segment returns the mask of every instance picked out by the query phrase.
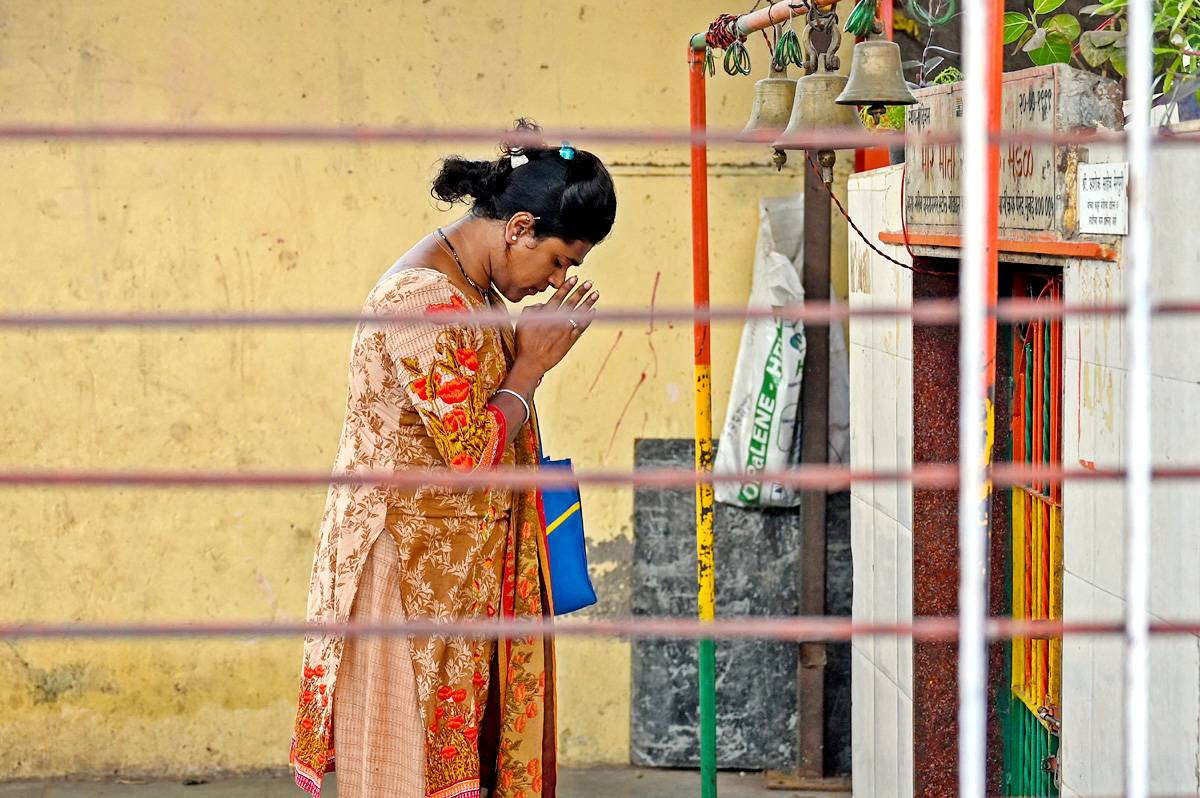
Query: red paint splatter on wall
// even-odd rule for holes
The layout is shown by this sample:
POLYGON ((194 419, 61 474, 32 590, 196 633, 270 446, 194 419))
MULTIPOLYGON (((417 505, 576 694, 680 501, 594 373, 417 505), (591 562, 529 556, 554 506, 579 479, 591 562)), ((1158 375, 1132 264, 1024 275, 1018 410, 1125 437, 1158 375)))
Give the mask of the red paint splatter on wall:
POLYGON ((589 389, 589 393, 594 390, 607 364, 623 335, 623 331, 619 331, 613 344, 603 361, 589 389))
POLYGON ((661 271, 657 271, 655 277, 654 284, 650 301, 650 309, 649 328, 646 333, 651 354, 653 358, 654 377, 658 376, 658 361, 656 349, 653 342, 652 336, 654 332, 654 312, 656 301, 657 290, 661 276, 661 271))
POLYGON ((606 452, 605 457, 606 462, 611 453, 618 433, 625 416, 635 396, 647 379, 647 374, 643 370, 637 383, 634 387, 615 425, 610 444, 606 452))

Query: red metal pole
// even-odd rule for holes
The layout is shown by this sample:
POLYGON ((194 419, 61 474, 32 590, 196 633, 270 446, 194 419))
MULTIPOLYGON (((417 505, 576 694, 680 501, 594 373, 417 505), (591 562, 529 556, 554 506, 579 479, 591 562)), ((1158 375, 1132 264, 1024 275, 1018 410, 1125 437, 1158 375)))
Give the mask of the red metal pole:
MULTIPOLYGON (((1004 0, 989 0, 993 39, 991 43, 989 81, 993 101, 989 108, 988 124, 990 139, 988 150, 988 180, 985 188, 988 199, 988 289, 987 293, 989 313, 993 313, 996 306, 998 293, 999 209, 1000 185, 1000 147, 998 139, 1002 125, 1003 45, 1002 40, 1003 32, 1004 0)), ((994 401, 996 370, 996 327, 990 323, 987 335, 987 376, 988 394, 994 401)))
MULTIPOLYGON (((707 149, 703 140, 692 142, 690 150, 691 195, 692 207, 694 305, 697 309, 708 307, 710 301, 709 292, 709 256, 707 178, 707 149)), ((690 99, 690 126, 692 131, 702 133, 706 130, 706 101, 704 68, 705 54, 703 50, 693 49, 689 43, 690 99)), ((708 336, 710 331, 708 322, 697 321, 694 326, 695 342, 695 364, 709 366, 711 362, 708 336)))

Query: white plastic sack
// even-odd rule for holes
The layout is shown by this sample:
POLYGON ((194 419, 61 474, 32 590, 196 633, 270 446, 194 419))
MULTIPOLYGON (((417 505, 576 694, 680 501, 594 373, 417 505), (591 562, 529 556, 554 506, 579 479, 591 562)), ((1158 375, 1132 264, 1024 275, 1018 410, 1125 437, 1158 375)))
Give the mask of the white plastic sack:
MULTIPOLYGON (((720 483, 715 486, 715 500, 744 507, 790 507, 799 504, 799 493, 788 486, 755 480, 757 473, 781 471, 788 467, 797 420, 806 344, 803 322, 761 318, 746 320, 736 365, 728 410, 715 461, 716 471, 746 474, 743 483, 720 483)), ((750 301, 751 307, 780 307, 804 301, 802 278, 803 194, 760 200, 760 224, 756 249, 750 301)))
MULTIPOLYGON (((850 466, 849 404, 849 365, 846 339, 843 324, 839 322, 830 325, 829 392, 828 462, 832 465, 850 466)), ((835 302, 835 293, 831 286, 830 294, 831 302, 835 302)), ((800 462, 798 458, 792 462, 800 462)))

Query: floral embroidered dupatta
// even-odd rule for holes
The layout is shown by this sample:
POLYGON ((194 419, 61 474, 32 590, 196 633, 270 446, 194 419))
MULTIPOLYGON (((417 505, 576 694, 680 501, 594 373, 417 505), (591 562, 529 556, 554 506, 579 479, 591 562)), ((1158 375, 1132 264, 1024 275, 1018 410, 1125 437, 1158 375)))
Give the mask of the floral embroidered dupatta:
MULTIPOLYGON (((507 374, 514 348, 511 328, 470 323, 466 316, 481 304, 468 301, 441 273, 415 268, 381 280, 367 301, 368 314, 423 314, 445 320, 440 324, 359 325, 351 357, 350 390, 336 469, 352 473, 447 468, 470 472, 499 464, 537 467, 539 449, 533 423, 524 425, 507 451, 499 451, 505 439, 504 416, 486 403, 507 374)), ((406 616, 440 620, 552 615, 543 518, 536 490, 496 488, 464 491, 431 486, 406 490, 372 485, 338 485, 330 488, 310 584, 308 617, 311 623, 347 622, 368 552, 385 525, 398 544, 400 585, 406 616)), ((537 635, 497 641, 449 636, 411 639, 417 702, 425 738, 425 794, 431 798, 477 798, 481 782, 500 798, 552 798, 556 784, 553 642, 537 635)), ((345 640, 337 635, 312 634, 305 640, 303 674, 292 751, 298 785, 319 796, 322 775, 334 767, 333 717, 337 675, 345 640)))

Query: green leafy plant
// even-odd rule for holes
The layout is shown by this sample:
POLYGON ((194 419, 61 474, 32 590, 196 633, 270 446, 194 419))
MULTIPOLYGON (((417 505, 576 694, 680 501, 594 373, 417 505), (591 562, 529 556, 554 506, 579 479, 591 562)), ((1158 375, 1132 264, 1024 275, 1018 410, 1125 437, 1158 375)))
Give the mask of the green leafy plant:
POLYGON ((1019 49, 1027 53, 1033 65, 1042 65, 1071 62, 1075 44, 1082 34, 1082 25, 1073 14, 1063 13, 1049 16, 1064 4, 1065 0, 1034 0, 1033 7, 1028 13, 1009 12, 1004 15, 1003 40, 1005 44, 1016 43, 1019 49))
POLYGON ((963 73, 957 67, 951 66, 947 66, 930 82, 934 85, 942 85, 957 82, 963 80, 963 73))
MULTIPOLYGON (((1126 75, 1127 0, 1106 0, 1080 9, 1079 16, 1067 13, 1054 14, 1066 0, 1034 0, 1032 10, 1027 13, 1009 12, 1004 15, 1003 41, 1027 53, 1033 64, 1072 63, 1081 68, 1106 74, 1126 75), (1086 29, 1079 19, 1085 16, 1090 20, 1101 18, 1095 29, 1086 29)), ((1156 0, 1153 24, 1155 89, 1165 93, 1177 89, 1194 93, 1200 85, 1200 0, 1156 0)))

